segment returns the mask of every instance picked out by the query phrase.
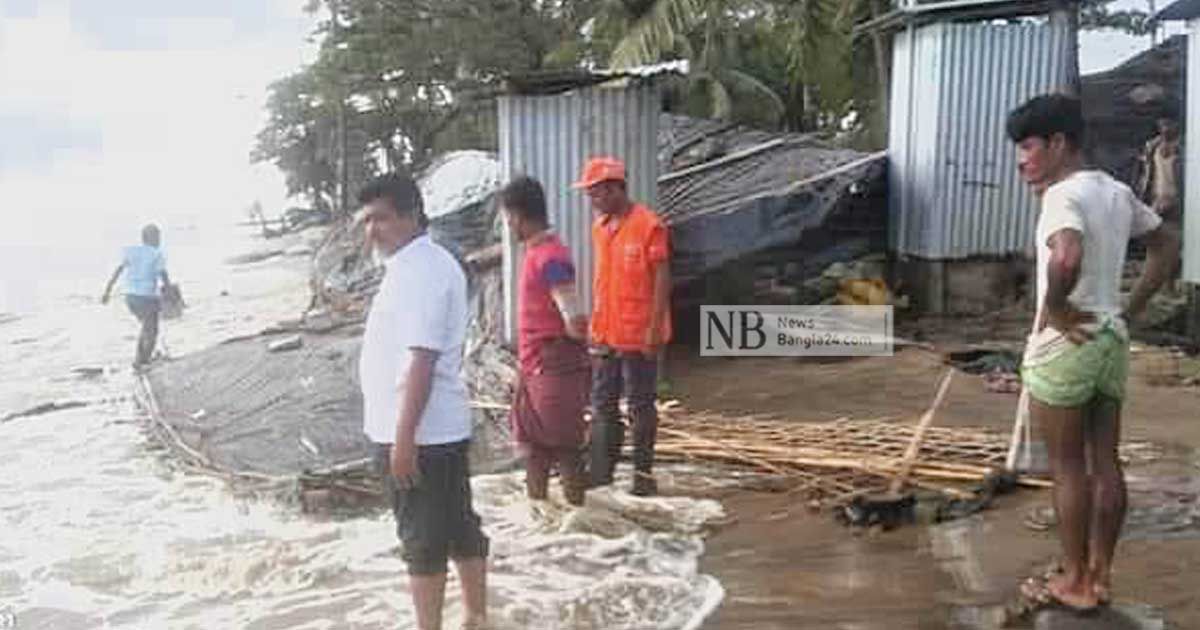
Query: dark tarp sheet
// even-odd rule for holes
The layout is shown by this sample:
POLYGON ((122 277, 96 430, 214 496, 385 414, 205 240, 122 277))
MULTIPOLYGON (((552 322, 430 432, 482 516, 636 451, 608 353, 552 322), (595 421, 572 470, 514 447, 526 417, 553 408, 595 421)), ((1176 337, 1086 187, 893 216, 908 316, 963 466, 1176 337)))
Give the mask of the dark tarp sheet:
POLYGON ((227 471, 248 472, 275 476, 296 474, 305 469, 318 470, 365 457, 369 446, 361 430, 361 404, 357 375, 358 340, 355 327, 338 334, 304 335, 301 349, 282 353, 270 353, 266 346, 282 337, 268 336, 235 341, 154 366, 146 375, 156 399, 159 420, 171 426, 188 446, 203 455, 214 468, 227 471))
MULTIPOLYGON (((168 426, 188 448, 203 456, 199 464, 222 471, 290 478, 306 471, 319 472, 361 461, 370 456, 370 446, 362 432, 362 404, 357 371, 362 325, 351 324, 330 332, 300 333, 304 341, 300 349, 272 354, 267 345, 297 331, 242 338, 155 366, 145 375, 155 399, 156 420, 168 426)), ((509 445, 507 414, 503 409, 516 371, 511 354, 491 340, 502 318, 498 264, 472 275, 469 300, 472 318, 465 347, 464 369, 474 407, 473 469, 478 472, 502 470, 513 466, 514 456, 509 445)))
POLYGON ((881 154, 866 157, 853 153, 781 147, 781 152, 792 154, 796 170, 790 181, 780 176, 770 177, 750 163, 738 169, 749 182, 765 189, 754 196, 738 199, 732 197, 729 188, 739 186, 737 173, 724 169, 720 172, 698 174, 695 178, 683 178, 661 184, 659 189, 666 189, 664 209, 672 240, 672 273, 677 283, 685 283, 717 270, 727 263, 781 246, 797 243, 795 259, 820 258, 823 249, 840 247, 843 240, 876 240, 881 243, 886 236, 887 215, 886 204, 874 203, 864 209, 858 200, 881 199, 886 177, 886 157, 881 154), (844 233, 829 229, 831 221, 843 212, 855 214, 859 223, 844 233), (809 232, 820 233, 819 242, 804 238, 809 232))

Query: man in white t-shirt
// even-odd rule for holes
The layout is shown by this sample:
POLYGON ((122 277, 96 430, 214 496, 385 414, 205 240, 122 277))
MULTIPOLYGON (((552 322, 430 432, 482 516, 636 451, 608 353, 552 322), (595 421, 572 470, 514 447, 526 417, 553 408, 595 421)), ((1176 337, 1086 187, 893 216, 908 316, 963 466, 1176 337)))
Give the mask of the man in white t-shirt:
POLYGON ((1017 146, 1021 176, 1041 196, 1041 211, 1036 231, 1038 299, 1036 319, 1023 362, 1022 379, 1030 396, 1033 421, 1044 430, 1055 486, 1054 499, 1063 554, 1062 571, 1042 583, 1028 582, 1023 589, 1029 597, 1052 600, 1083 613, 1109 601, 1111 561, 1124 518, 1127 496, 1117 452, 1128 365, 1128 319, 1138 316, 1172 271, 1180 249, 1177 235, 1126 186, 1102 172, 1083 168, 1082 148, 1084 125, 1080 100, 1062 94, 1035 97, 1009 114, 1006 133, 1017 146), (1147 248, 1147 264, 1124 309, 1120 303, 1120 283, 1129 239, 1141 237, 1147 248))
POLYGON ((387 175, 370 182, 359 195, 368 242, 385 261, 385 274, 369 310, 360 358, 360 377, 364 401, 364 432, 377 446, 376 459, 389 493, 409 574, 419 630, 440 629, 448 560, 453 559, 461 581, 468 627, 481 627, 486 621, 485 577, 488 542, 471 503, 468 454, 471 425, 466 390, 460 372, 467 317, 467 290, 465 274, 453 256, 426 236, 423 201, 415 180, 405 175, 387 175))

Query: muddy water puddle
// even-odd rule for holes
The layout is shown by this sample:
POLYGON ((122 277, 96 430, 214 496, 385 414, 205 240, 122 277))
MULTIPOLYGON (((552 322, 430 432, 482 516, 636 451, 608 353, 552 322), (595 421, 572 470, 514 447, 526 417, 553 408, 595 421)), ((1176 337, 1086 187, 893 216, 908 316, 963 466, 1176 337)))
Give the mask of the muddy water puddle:
POLYGON ((1195 463, 1184 461, 1155 467, 1160 470, 1130 473, 1127 480, 1130 496, 1130 505, 1123 537, 1128 540, 1149 539, 1168 539, 1200 537, 1200 470, 1195 463))
POLYGON ((1117 550, 1117 603, 1084 626, 1067 614, 1045 612, 1018 618, 1013 616, 1019 581, 1041 570, 1060 552, 1052 531, 1036 531, 1028 526, 1029 515, 1049 510, 1049 493, 1026 491, 999 498, 991 509, 967 518, 939 525, 910 527, 879 535, 848 531, 825 516, 792 511, 778 498, 761 496, 736 499, 726 505, 738 524, 712 538, 703 568, 720 579, 727 589, 726 603, 706 627, 726 629, 842 628, 858 630, 1036 628, 1088 628, 1134 630, 1190 627, 1187 620, 1171 620, 1160 608, 1133 597, 1152 600, 1156 590, 1175 592, 1176 588, 1157 588, 1146 583, 1157 579, 1167 586, 1186 578, 1175 565, 1195 566, 1182 559, 1200 548, 1200 499, 1200 471, 1194 451, 1168 447, 1153 460, 1140 462, 1128 470, 1130 508, 1122 547, 1117 550))

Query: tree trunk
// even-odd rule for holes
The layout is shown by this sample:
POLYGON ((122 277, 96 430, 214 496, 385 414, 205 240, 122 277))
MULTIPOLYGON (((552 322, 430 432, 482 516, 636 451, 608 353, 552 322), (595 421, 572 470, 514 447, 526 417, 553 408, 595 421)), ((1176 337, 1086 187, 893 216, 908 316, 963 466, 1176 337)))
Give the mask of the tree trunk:
POLYGON ((1067 33, 1065 43, 1066 48, 1065 54, 1067 69, 1067 75, 1063 90, 1067 94, 1079 97, 1081 86, 1078 57, 1079 43, 1079 6, 1075 0, 1061 0, 1051 13, 1051 23, 1056 26, 1065 28, 1067 33))
MULTIPOLYGON (((891 39, 875 31, 871 36, 876 68, 876 78, 879 91, 876 112, 875 131, 872 135, 871 142, 877 147, 886 147, 890 117, 890 99, 891 39)), ((877 18, 882 13, 878 2, 871 2, 872 18, 877 18)))
MULTIPOLYGON (((1150 35, 1151 41, 1151 48, 1157 47, 1158 41, 1159 23, 1154 23, 1151 27, 1151 31, 1150 35)), ((1148 0, 1148 14, 1153 19, 1157 14, 1157 4, 1155 0, 1148 0)))

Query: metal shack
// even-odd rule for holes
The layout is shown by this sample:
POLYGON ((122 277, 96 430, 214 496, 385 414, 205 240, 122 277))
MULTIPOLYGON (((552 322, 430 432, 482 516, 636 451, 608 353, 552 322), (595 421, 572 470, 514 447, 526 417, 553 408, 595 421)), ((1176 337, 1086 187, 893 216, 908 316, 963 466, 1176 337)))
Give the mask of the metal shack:
POLYGON ((1017 175, 1015 153, 1003 130, 1008 111, 1036 94, 1067 89, 1078 77, 1074 37, 1065 22, 1051 18, 1051 11, 1073 4, 1033 0, 991 0, 922 2, 902 0, 896 9, 859 28, 891 34, 892 58, 889 103, 889 183, 890 245, 900 261, 898 272, 923 311, 987 312, 1001 306, 996 300, 1015 299, 1014 265, 1004 260, 1022 257, 1032 246, 1036 212, 1034 199, 1017 175))
MULTIPOLYGON (((1186 76, 1185 98, 1186 102, 1186 115, 1183 121, 1183 129, 1188 130, 1200 129, 1200 65, 1197 61, 1200 57, 1200 0, 1179 0, 1163 9, 1155 18, 1165 21, 1185 21, 1187 26, 1186 61, 1184 65, 1186 76)), ((1184 216, 1196 217, 1200 210, 1200 185, 1195 184, 1200 179, 1200 143, 1191 138, 1185 142, 1185 170, 1184 181, 1189 183, 1184 188, 1184 216)), ((1192 285, 1200 284, 1200 221, 1186 219, 1183 223, 1183 258, 1181 276, 1184 281, 1192 285)), ((1196 328, 1196 300, 1193 296, 1192 328, 1196 328)))
MULTIPOLYGON (((625 160, 631 198, 657 209, 657 137, 661 103, 658 77, 686 72, 686 64, 670 63, 649 67, 615 71, 562 71, 507 77, 504 94, 498 99, 500 161, 505 181, 520 173, 536 178, 544 185, 551 226, 574 254, 580 295, 590 306, 592 266, 591 235, 592 214, 586 195, 570 187, 591 155, 610 155, 625 160)), ((516 338, 516 293, 520 246, 505 229, 503 259, 506 342, 516 338)))

